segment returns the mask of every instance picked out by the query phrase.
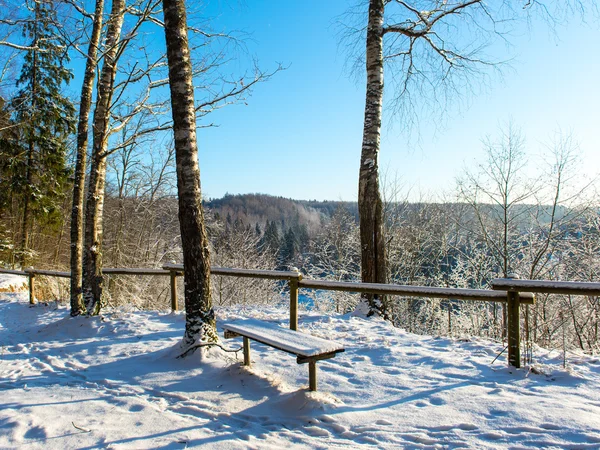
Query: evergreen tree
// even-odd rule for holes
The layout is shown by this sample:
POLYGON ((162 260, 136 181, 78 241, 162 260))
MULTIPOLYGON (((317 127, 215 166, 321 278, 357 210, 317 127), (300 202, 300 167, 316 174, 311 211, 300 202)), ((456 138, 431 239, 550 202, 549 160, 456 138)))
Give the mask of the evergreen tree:
POLYGON ((19 145, 19 135, 18 130, 11 118, 10 112, 4 99, 0 97, 0 211, 5 218, 10 207, 13 189, 11 188, 14 184, 18 185, 15 178, 18 174, 18 171, 13 170, 13 164, 18 161, 18 155, 24 151, 19 145))
POLYGON ((29 39, 31 49, 26 52, 20 76, 17 82, 18 91, 11 103, 22 135, 23 151, 13 162, 12 169, 14 182, 11 187, 12 195, 19 197, 22 208, 21 245, 21 265, 25 264, 29 246, 30 235, 35 219, 43 220, 48 224, 60 224, 62 217, 59 206, 68 190, 70 171, 66 164, 67 138, 74 131, 75 117, 75 109, 71 101, 62 95, 62 87, 72 79, 72 72, 64 66, 68 61, 67 44, 58 30, 57 16, 53 1, 36 1, 31 9, 35 12, 33 19, 25 23, 23 30, 24 38, 29 39))
POLYGON ((274 221, 270 222, 268 220, 265 226, 265 231, 260 242, 260 248, 263 252, 267 251, 276 254, 278 253, 281 245, 278 228, 274 221))
POLYGON ((292 228, 289 228, 284 235, 283 241, 281 245, 280 256, 281 265, 286 266, 292 265, 298 253, 298 242, 297 237, 292 228))
POLYGON ((297 244, 298 248, 298 252, 302 254, 306 253, 309 249, 310 238, 306 224, 299 224, 294 228, 294 232, 296 236, 297 244))

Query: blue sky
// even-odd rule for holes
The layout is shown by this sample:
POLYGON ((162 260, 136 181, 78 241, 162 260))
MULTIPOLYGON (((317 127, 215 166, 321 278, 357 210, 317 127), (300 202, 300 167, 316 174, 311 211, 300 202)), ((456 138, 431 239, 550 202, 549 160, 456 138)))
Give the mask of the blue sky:
MULTIPOLYGON (((199 124, 214 123, 219 127, 199 129, 199 142, 202 186, 205 197, 216 198, 228 193, 263 193, 300 199, 356 200, 364 104, 364 76, 354 76, 348 68, 336 24, 357 0, 338 0, 294 2, 215 0, 198 7, 189 2, 188 8, 206 8, 201 17, 210 17, 215 31, 241 30, 249 35, 246 55, 225 67, 225 75, 241 76, 254 56, 265 71, 273 70, 279 63, 288 68, 256 88, 246 104, 228 106, 209 115, 199 124)), ((480 94, 463 97, 460 107, 450 106, 443 114, 445 121, 433 120, 428 116, 419 117, 420 125, 408 132, 385 111, 379 168, 399 180, 412 199, 439 199, 442 194, 453 194, 456 178, 483 156, 482 138, 497 133, 501 125, 511 121, 523 131, 532 167, 540 164, 539 152, 557 131, 572 132, 580 144, 584 165, 581 175, 595 176, 600 172, 600 146, 596 131, 600 122, 598 110, 600 103, 600 62, 595 44, 600 42, 600 21, 591 19, 584 25, 578 17, 552 31, 545 23, 534 23, 530 30, 520 29, 511 37, 512 49, 496 48, 494 56, 499 59, 514 58, 502 77, 494 78, 480 94)), ((157 26, 147 26, 147 48, 164 49, 164 34, 157 26)), ((80 88, 79 76, 67 89, 76 97, 80 88)), ((82 62, 78 59, 73 66, 81 73, 82 62)), ((386 74, 388 92, 391 87, 389 70, 386 74)))
MULTIPOLYGON (((210 13, 218 15, 217 27, 246 30, 253 36, 248 48, 265 68, 272 68, 278 62, 290 67, 256 89, 246 106, 230 106, 212 115, 209 121, 218 123, 220 127, 201 131, 199 137, 203 191, 207 197, 219 197, 225 194, 257 192, 302 199, 356 200, 364 102, 364 80, 352 76, 346 66, 346 55, 340 51, 338 31, 335 22, 348 8, 348 1, 308 2, 278 2, 252 1, 243 5, 222 3, 210 13)), ((573 132, 581 145, 588 173, 600 170, 599 146, 595 131, 599 124, 600 86, 600 59, 595 57, 594 44, 600 41, 600 30, 596 24, 581 24, 578 19, 551 32, 544 24, 534 24, 531 30, 513 38, 514 48, 510 54, 514 59, 502 78, 494 80, 482 95, 467 97, 468 107, 447 110, 447 122, 440 127, 431 125, 426 118, 409 135, 388 116, 384 122, 380 160, 381 169, 397 175, 414 198, 451 191, 463 168, 482 156, 481 138, 496 133, 500 125, 510 120, 521 128, 527 140, 527 148, 534 165, 542 143, 548 143, 557 129, 573 132)))
MULTIPOLYGON (((349 1, 282 2, 250 1, 243 3, 215 2, 207 13, 216 17, 215 28, 244 30, 252 35, 247 47, 265 69, 274 68, 277 62, 289 67, 255 90, 247 105, 230 106, 212 114, 207 120, 220 124, 218 128, 202 130, 199 134, 201 172, 204 196, 215 198, 226 194, 258 192, 301 199, 356 200, 364 102, 364 80, 351 75, 345 65, 346 55, 340 51, 338 30, 334 22, 349 8, 349 1)), ((552 32, 543 24, 534 23, 532 29, 513 37, 514 49, 497 57, 513 56, 514 60, 502 79, 496 78, 481 95, 466 97, 467 107, 448 109, 443 126, 432 125, 425 116, 418 128, 408 135, 387 116, 384 122, 380 160, 380 168, 396 175, 414 199, 452 191, 457 176, 483 154, 481 139, 498 131, 499 126, 511 120, 523 130, 531 160, 536 165, 541 144, 548 142, 557 129, 573 132, 581 145, 587 171, 597 173, 600 168, 599 147, 595 132, 599 122, 600 88, 600 59, 596 57, 595 43, 600 42, 600 30, 597 24, 582 24, 576 19, 552 32)))

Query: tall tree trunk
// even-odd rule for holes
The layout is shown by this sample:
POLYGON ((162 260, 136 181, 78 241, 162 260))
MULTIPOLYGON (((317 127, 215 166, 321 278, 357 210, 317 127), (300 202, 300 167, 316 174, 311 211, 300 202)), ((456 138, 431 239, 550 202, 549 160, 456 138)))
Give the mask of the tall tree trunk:
POLYGON ((105 189, 110 106, 114 89, 114 83, 117 67, 117 59, 119 44, 125 11, 125 0, 113 0, 110 17, 107 30, 104 60, 98 87, 98 92, 93 122, 93 136, 92 157, 85 215, 85 236, 83 270, 83 297, 87 313, 93 315, 100 312, 103 279, 102 274, 102 246, 103 228, 102 223, 105 189))
POLYGON ((186 13, 184 0, 163 0, 167 52, 175 144, 180 228, 183 252, 186 318, 185 333, 181 345, 185 350, 199 341, 214 342, 218 340, 212 303, 210 284, 210 263, 207 237, 204 222, 200 183, 200 174, 198 162, 192 69, 187 33, 186 13))
MULTIPOLYGON (((366 59, 367 81, 364 125, 359 178, 358 202, 360 223, 361 253, 361 277, 363 282, 374 283, 385 283, 387 269, 383 217, 383 205, 379 188, 378 156, 380 147, 380 140, 384 83, 383 74, 383 42, 384 0, 370 0, 367 32, 366 59)), ((369 315, 387 316, 387 309, 385 298, 369 294, 363 294, 362 309, 367 306, 369 315)))
MULTIPOLYGON (((35 146, 33 140, 33 136, 30 136, 29 139, 27 156, 26 177, 26 184, 25 188, 26 192, 23 205, 23 211, 21 227, 22 228, 21 241, 21 249, 19 258, 21 267, 24 268, 28 263, 27 255, 30 242, 30 231, 32 223, 31 207, 30 204, 31 191, 33 180, 33 170, 35 146)), ((33 134, 33 129, 29 131, 33 134)))
POLYGON ((81 94, 77 136, 77 150, 71 219, 71 250, 70 265, 71 269, 70 292, 70 298, 71 316, 76 316, 85 312, 82 294, 83 266, 83 222, 85 179, 87 160, 88 132, 88 124, 92 101, 93 88, 97 64, 97 56, 103 21, 104 0, 96 0, 92 33, 90 39, 81 94))

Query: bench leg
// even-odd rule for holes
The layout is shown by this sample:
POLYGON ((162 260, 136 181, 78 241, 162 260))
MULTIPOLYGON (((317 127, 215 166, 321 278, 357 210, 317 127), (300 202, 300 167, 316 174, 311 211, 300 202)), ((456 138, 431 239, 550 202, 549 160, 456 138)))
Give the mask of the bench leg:
POLYGON ((312 391, 317 391, 317 378, 316 361, 309 361, 308 366, 309 364, 309 390, 312 391))
POLYGON ((244 364, 245 366, 249 366, 251 365, 250 356, 250 341, 247 337, 243 337, 243 346, 244 360, 244 364))

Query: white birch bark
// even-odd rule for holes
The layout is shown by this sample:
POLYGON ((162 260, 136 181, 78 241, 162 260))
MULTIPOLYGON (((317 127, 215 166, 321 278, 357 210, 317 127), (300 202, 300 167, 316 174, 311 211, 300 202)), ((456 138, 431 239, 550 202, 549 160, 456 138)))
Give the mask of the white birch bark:
POLYGON ((88 124, 92 101, 92 94, 97 62, 98 49, 103 22, 104 0, 96 0, 92 32, 90 39, 80 100, 80 107, 77 134, 77 150, 71 219, 71 255, 70 263, 71 271, 70 288, 71 316, 77 316, 85 311, 82 293, 83 267, 83 222, 85 175, 87 160, 88 132, 88 124))
POLYGON ((93 122, 93 136, 92 159, 86 204, 85 223, 85 234, 83 270, 83 296, 86 310, 88 314, 98 314, 101 307, 102 283, 102 219, 104 203, 104 195, 107 163, 106 159, 108 140, 110 106, 114 89, 114 82, 116 74, 118 51, 125 11, 125 0, 113 0, 107 31, 103 65, 98 86, 98 92, 93 122))
MULTIPOLYGON (((382 201, 379 188, 378 156, 380 147, 380 142, 384 80, 383 63, 383 46, 384 0, 371 0, 369 10, 366 50, 366 60, 367 80, 364 125, 360 166, 358 200, 360 223, 361 253, 361 278, 363 282, 374 283, 386 283, 386 253, 384 239, 382 201)), ((385 299, 369 294, 365 294, 359 308, 364 311, 366 306, 367 315, 386 315, 385 299)))
POLYGON ((182 342, 183 349, 188 349, 199 342, 216 342, 218 338, 216 331, 214 311, 212 305, 210 282, 210 265, 208 241, 204 224, 199 170, 192 68, 187 32, 186 10, 184 0, 163 0, 164 17, 167 52, 175 144, 180 227, 183 252, 186 320, 185 333, 182 342))

